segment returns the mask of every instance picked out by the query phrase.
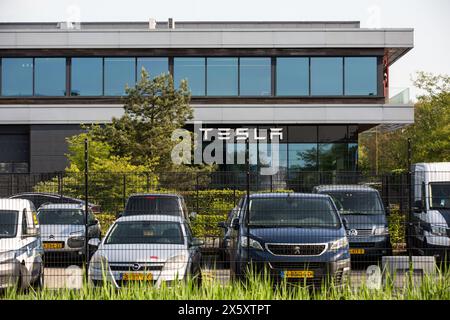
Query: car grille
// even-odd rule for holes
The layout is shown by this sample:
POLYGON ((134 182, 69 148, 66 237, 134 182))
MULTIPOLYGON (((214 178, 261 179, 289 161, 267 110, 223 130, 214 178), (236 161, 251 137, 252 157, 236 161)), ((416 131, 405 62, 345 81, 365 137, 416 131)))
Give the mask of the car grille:
POLYGON ((267 244, 267 248, 272 254, 277 255, 302 256, 316 256, 322 254, 326 248, 326 244, 267 244))
POLYGON ((287 270, 285 269, 294 270, 296 269, 301 270, 320 269, 324 269, 326 264, 322 263, 312 262, 270 262, 270 267, 274 269, 278 269, 287 270))
POLYGON ((354 229, 357 231, 357 235, 353 235, 349 234, 349 237, 360 237, 371 236, 372 234, 372 229, 354 229))
POLYGON ((140 268, 139 269, 135 269, 133 268, 133 264, 110 264, 110 269, 113 271, 158 271, 162 270, 163 266, 162 264, 140 264, 140 268))
POLYGON ((350 244, 350 248, 370 248, 375 246, 375 243, 371 242, 351 242, 350 244))

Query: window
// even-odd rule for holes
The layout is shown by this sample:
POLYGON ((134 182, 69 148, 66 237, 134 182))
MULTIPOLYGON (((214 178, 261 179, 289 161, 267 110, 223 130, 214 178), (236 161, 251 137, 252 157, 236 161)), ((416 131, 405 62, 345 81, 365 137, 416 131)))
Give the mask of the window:
POLYGON ((240 95, 247 96, 267 96, 271 95, 271 58, 240 58, 240 95))
POLYGON ((169 72, 168 59, 169 58, 163 57, 144 57, 142 58, 137 58, 137 67, 138 79, 142 78, 141 77, 141 73, 143 68, 149 73, 149 78, 152 79, 159 75, 164 74, 169 72))
POLYGON ((373 57, 356 57, 352 58, 345 58, 345 95, 366 95, 373 96, 377 95, 377 58, 373 57))
POLYGON ((331 95, 343 95, 343 58, 324 58, 311 58, 311 95, 320 95, 324 96, 331 95))
POLYGON ((331 142, 346 141, 347 137, 347 131, 348 127, 344 125, 326 125, 324 126, 319 126, 319 131, 318 129, 319 136, 318 138, 319 142, 331 142))
POLYGON ((3 96, 31 96, 33 93, 33 58, 2 58, 2 77, 1 81, 2 85, 1 92, 3 96))
POLYGON ((238 58, 207 58, 207 94, 211 96, 238 96, 238 58))
POLYGON ((341 171, 346 170, 347 166, 347 143, 329 143, 327 144, 319 144, 319 171, 341 171))
POLYGON ((313 171, 317 169, 317 143, 291 143, 288 147, 288 159, 289 169, 295 171, 313 171))
POLYGON ((98 96, 103 94, 103 58, 72 58, 71 75, 71 96, 98 96))
POLYGON ((276 94, 279 96, 298 96, 309 95, 309 58, 295 58, 288 57, 284 58, 276 58, 276 94))
POLYGON ((133 87, 135 83, 135 58, 123 57, 119 57, 115 58, 104 58, 105 72, 104 77, 105 85, 104 83, 105 90, 104 94, 108 96, 120 96, 125 94, 125 86, 133 87))
POLYGON ((64 96, 66 92, 66 58, 35 58, 35 96, 64 96))
POLYGON ((205 58, 174 58, 174 78, 175 86, 179 87, 181 80, 185 79, 188 81, 188 85, 192 95, 195 96, 205 96, 205 58))

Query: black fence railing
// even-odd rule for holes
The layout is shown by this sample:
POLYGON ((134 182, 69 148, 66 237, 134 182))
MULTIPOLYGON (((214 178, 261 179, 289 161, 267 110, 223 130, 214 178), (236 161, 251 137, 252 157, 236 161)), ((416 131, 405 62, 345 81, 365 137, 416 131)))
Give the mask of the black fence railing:
MULTIPOLYGON (((330 276, 337 282, 356 277, 352 270, 358 270, 360 265, 382 265, 383 257, 417 255, 435 257, 444 262, 450 247, 450 172, 433 172, 369 175, 357 172, 299 172, 289 171, 267 176, 251 172, 173 173, 155 174, 144 172, 129 173, 89 172, 86 181, 84 172, 33 174, 0 174, 0 236, 13 238, 18 234, 42 241, 42 250, 48 277, 73 264, 84 264, 93 283, 104 281, 100 271, 106 266, 111 281, 118 286, 135 280, 156 282, 173 281, 170 267, 199 278, 207 270, 222 270, 229 279, 245 277, 250 267, 257 272, 269 271, 273 278, 315 284, 330 276), (14 203, 8 198, 29 200, 35 207, 27 209, 25 203, 14 203), (39 233, 32 230, 39 225, 39 233), (190 270, 181 269, 189 264, 190 270)), ((15 275, 22 279, 24 271, 20 263, 15 275)), ((55 288, 66 280, 53 280, 55 288)), ((0 248, 0 252, 8 252, 7 248, 0 248)))

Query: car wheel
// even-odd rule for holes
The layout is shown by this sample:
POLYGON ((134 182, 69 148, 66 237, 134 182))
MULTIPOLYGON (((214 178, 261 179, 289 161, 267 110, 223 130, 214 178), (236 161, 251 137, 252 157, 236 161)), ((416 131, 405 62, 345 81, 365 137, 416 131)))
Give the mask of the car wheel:
POLYGON ((32 287, 35 289, 43 289, 44 287, 44 260, 42 260, 40 268, 40 270, 38 278, 33 282, 32 287))
POLYGON ((24 263, 21 263, 20 266, 18 281, 17 289, 21 292, 26 292, 29 287, 30 283, 29 278, 27 275, 27 271, 25 266, 24 263))

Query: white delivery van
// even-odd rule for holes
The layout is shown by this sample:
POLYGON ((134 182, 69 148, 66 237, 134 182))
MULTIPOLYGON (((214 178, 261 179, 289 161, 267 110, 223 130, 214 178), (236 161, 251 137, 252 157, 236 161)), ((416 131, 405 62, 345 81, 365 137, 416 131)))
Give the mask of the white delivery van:
POLYGON ((415 254, 436 256, 441 261, 450 254, 450 162, 444 162, 440 163, 417 163, 412 166, 412 172, 413 210, 411 219, 412 225, 407 229, 407 234, 410 235, 409 240, 408 247, 412 249, 415 254))
POLYGON ((29 200, 17 199, 4 199, 0 198, 0 289, 18 285, 18 288, 25 289, 30 286, 39 287, 43 287, 44 273, 43 275, 44 266, 43 261, 44 253, 40 236, 39 226, 35 209, 33 205, 29 200))

